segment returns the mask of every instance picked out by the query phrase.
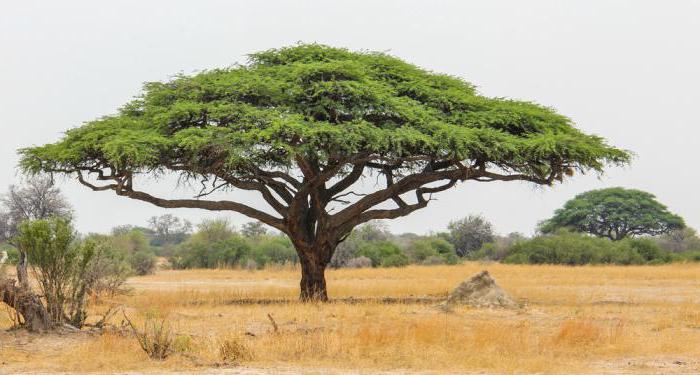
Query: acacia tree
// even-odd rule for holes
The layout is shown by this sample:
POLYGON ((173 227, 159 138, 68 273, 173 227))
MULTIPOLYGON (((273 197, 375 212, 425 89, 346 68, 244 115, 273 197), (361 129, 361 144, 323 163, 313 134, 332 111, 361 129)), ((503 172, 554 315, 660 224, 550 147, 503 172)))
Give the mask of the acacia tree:
POLYGON ((553 217, 541 223, 539 230, 544 233, 550 233, 562 228, 567 228, 601 237, 606 237, 612 240, 621 240, 628 236, 651 235, 660 235, 685 227, 683 219, 667 210, 665 206, 657 201, 654 195, 640 190, 615 187, 606 189, 594 190, 580 194, 565 203, 564 207, 556 211, 553 217))
POLYGON ((324 271, 337 245, 358 225, 372 220, 400 218, 428 205, 433 194, 446 190, 461 181, 526 181, 546 186, 576 172, 601 171, 605 165, 626 163, 630 156, 624 151, 607 145, 600 137, 584 134, 574 127, 571 120, 535 103, 482 97, 472 85, 458 78, 432 73, 382 53, 359 52, 313 44, 270 50, 250 55, 248 64, 202 72, 191 76, 178 76, 169 81, 146 83, 142 95, 113 114, 68 131, 60 142, 21 150, 21 168, 32 173, 44 172, 68 174, 95 191, 112 191, 118 195, 168 208, 193 208, 239 212, 288 234, 299 255, 302 271, 301 300, 327 299, 324 271), (153 195, 144 190, 143 175, 159 175, 172 172, 201 183, 204 188, 192 199, 172 199, 153 195), (268 204, 265 210, 239 201, 210 199, 212 191, 239 189, 256 192, 268 204), (364 178, 373 180, 374 190, 361 189, 364 178))

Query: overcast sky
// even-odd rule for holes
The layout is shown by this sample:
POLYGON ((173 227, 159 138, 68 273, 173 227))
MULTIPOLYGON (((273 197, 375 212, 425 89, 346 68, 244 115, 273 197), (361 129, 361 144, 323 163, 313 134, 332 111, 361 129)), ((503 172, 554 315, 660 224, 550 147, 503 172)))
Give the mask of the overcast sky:
MULTIPOLYGON (((458 76, 475 84, 483 94, 535 101, 547 105, 572 118, 582 130, 606 137, 610 143, 637 153, 631 167, 610 169, 605 176, 579 176, 555 187, 537 188, 525 183, 504 182, 489 184, 469 182, 443 194, 427 208, 389 223, 394 232, 412 231, 422 233, 444 229, 449 221, 475 212, 485 215, 501 233, 516 231, 531 234, 536 224, 576 194, 594 188, 621 186, 649 191, 696 229, 700 227, 700 120, 700 1, 515 1, 357 1, 59 1, 0 1, 0 188, 18 182, 16 148, 57 141, 65 130, 111 112, 139 93, 142 82, 163 80, 179 72, 187 73, 244 62, 246 53, 303 42, 316 42, 349 48, 385 51, 424 68, 458 76)), ((91 192, 71 180, 62 180, 58 183, 76 209, 78 230, 104 232, 116 225, 129 223, 144 225, 147 218, 167 210, 101 192, 91 192)), ((180 209, 172 212, 195 222, 222 214, 180 209)), ((186 194, 163 182, 150 188, 162 194, 186 194)), ((236 224, 248 221, 241 215, 228 215, 236 224)))

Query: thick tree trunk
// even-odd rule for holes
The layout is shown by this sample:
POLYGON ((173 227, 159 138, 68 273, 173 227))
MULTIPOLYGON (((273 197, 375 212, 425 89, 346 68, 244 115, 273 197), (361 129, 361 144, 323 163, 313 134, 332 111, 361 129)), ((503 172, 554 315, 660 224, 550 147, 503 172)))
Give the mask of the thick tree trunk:
POLYGON ((38 296, 31 291, 27 269, 27 256, 25 252, 20 250, 19 260, 17 266, 17 278, 20 284, 16 286, 16 281, 10 279, 0 280, 0 300, 12 308, 23 318, 25 327, 30 331, 37 332, 49 330, 52 326, 52 321, 46 309, 38 296))
POLYGON ((323 260, 318 254, 299 252, 302 272, 302 276, 300 284, 300 300, 305 302, 316 301, 324 302, 328 301, 325 277, 325 269, 328 263, 329 262, 323 260))
POLYGON ((24 320, 24 326, 30 331, 34 332, 45 331, 51 328, 51 320, 48 313, 38 297, 29 290, 15 284, 15 280, 5 279, 7 280, 0 280, 0 300, 11 307, 21 315, 24 320))

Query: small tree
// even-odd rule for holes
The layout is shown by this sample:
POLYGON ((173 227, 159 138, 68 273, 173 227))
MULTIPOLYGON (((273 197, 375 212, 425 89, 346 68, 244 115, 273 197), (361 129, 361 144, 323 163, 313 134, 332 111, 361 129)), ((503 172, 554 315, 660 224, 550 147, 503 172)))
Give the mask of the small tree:
POLYGON ((580 194, 566 203, 563 208, 556 210, 554 216, 539 225, 539 230, 544 233, 551 233, 563 228, 569 229, 615 240, 620 240, 629 236, 649 235, 653 236, 662 234, 685 227, 683 219, 667 210, 665 206, 658 202, 652 194, 639 190, 617 187, 605 189, 594 190, 580 194))
POLYGON ((207 71, 193 76, 179 76, 168 82, 148 83, 139 98, 125 105, 117 114, 101 118, 71 130, 57 143, 20 150, 22 170, 33 173, 46 172, 73 175, 80 183, 96 191, 112 191, 117 195, 146 202, 165 208, 191 208, 236 212, 260 221, 288 235, 299 256, 301 266, 300 299, 305 300, 327 300, 325 270, 335 250, 356 226, 374 220, 399 218, 426 207, 435 195, 465 181, 524 181, 547 186, 576 172, 601 171, 608 164, 620 164, 629 161, 629 153, 607 145, 603 139, 577 131, 571 120, 535 103, 480 96, 471 84, 460 79, 424 70, 383 53, 359 52, 313 44, 265 51, 251 55, 249 64, 207 71), (144 190, 141 182, 144 175, 159 175, 170 172, 200 183, 203 188, 193 200, 156 196, 144 190), (257 193, 265 207, 233 200, 213 200, 208 198, 213 191, 246 190, 257 193), (367 193, 357 187, 364 181, 382 181, 367 193))
MULTIPOLYGON (((15 244, 14 238, 18 233, 20 225, 23 221, 45 219, 52 217, 71 217, 72 209, 60 191, 55 187, 51 178, 47 176, 34 176, 24 180, 24 184, 20 186, 10 185, 7 193, 0 198, 0 242, 7 242, 15 244)), ((29 281, 27 275, 27 257, 25 251, 19 247, 19 258, 17 262, 17 277, 21 287, 29 291, 29 281)))
POLYGON ((482 215, 469 215, 468 217, 455 221, 449 222, 448 227, 449 233, 448 238, 449 242, 453 244, 458 255, 463 257, 481 248, 483 244, 493 242, 494 236, 492 225, 482 215))
POLYGON ((30 266, 42 292, 50 318, 54 324, 66 323, 81 326, 86 314, 84 308, 85 298, 90 287, 86 277, 90 263, 94 255, 94 244, 88 243, 81 245, 75 245, 75 234, 72 227, 67 219, 58 218, 44 220, 26 221, 20 224, 17 242, 20 248, 27 253, 30 260, 30 266))

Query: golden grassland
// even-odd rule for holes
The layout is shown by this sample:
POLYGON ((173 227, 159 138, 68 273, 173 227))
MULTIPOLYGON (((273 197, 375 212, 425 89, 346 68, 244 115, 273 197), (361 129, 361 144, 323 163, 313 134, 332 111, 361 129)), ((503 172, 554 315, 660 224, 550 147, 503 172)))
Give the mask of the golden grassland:
MULTIPOLYGON (((222 346, 234 342, 239 353, 235 365, 262 373, 279 369, 320 369, 323 373, 357 368, 364 372, 401 369, 405 372, 463 373, 475 370, 490 373, 596 373, 615 372, 618 363, 630 364, 630 359, 666 359, 696 367, 700 352, 700 264, 678 264, 658 266, 601 266, 569 267, 466 263, 458 266, 413 266, 396 269, 351 269, 327 271, 330 298, 444 296, 462 280, 483 269, 488 269, 497 282, 525 307, 516 311, 460 307, 447 314, 430 304, 384 304, 377 302, 306 304, 294 302, 279 304, 238 304, 241 299, 297 298, 299 271, 290 267, 257 271, 233 270, 160 271, 155 275, 130 279, 131 293, 109 301, 100 301, 91 307, 95 315, 118 303, 136 323, 150 316, 165 318, 175 334, 176 353, 164 361, 149 360, 132 337, 115 330, 97 334, 72 334, 36 336, 13 332, 0 333, 0 372, 61 371, 65 372, 162 371, 174 370, 195 372, 233 364, 222 361, 222 346), (274 333, 268 314, 279 324, 279 331, 274 333)), ((0 328, 8 328, 10 323, 0 307, 0 328)), ((118 313, 111 321, 118 326, 124 318, 118 313)))

